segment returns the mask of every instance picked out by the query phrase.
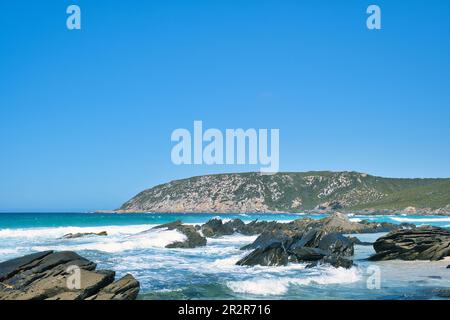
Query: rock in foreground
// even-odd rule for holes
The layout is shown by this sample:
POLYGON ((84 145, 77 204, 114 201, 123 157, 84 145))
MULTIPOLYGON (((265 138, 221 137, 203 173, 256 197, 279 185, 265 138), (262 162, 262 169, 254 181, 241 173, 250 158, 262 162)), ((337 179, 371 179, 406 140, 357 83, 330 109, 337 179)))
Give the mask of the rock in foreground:
POLYGON ((108 270, 95 270, 97 265, 73 252, 62 252, 46 251, 32 254, 0 263, 0 300, 134 300, 138 296, 140 284, 132 275, 127 275, 114 283, 115 272, 108 270))
POLYGON ((376 252, 377 253, 368 259, 374 261, 400 259, 403 260, 431 260, 433 261, 440 260, 450 255, 450 231, 436 227, 427 226, 409 230, 399 230, 393 231, 377 240, 373 245, 376 252))

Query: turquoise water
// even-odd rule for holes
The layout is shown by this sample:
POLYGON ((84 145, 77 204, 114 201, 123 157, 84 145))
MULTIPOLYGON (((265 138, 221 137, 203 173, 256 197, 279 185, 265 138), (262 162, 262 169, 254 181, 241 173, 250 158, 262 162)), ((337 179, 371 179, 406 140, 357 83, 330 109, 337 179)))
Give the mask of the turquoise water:
MULTIPOLYGON (((207 247, 191 249, 165 249, 167 244, 184 237, 175 231, 155 230, 147 231, 154 226, 179 219, 186 223, 195 224, 203 223, 214 217, 225 219, 239 218, 247 222, 257 219, 264 220, 286 222, 307 216, 318 219, 325 215, 280 214, 229 214, 225 215, 209 214, 129 214, 125 215, 86 213, 0 213, 0 261, 42 250, 73 250, 98 263, 98 267, 116 270, 119 277, 130 272, 141 282, 141 299, 360 299, 434 299, 433 289, 450 287, 450 272, 446 267, 450 261, 428 262, 415 262, 395 261, 372 263, 365 259, 374 252, 372 246, 356 246, 354 261, 358 265, 348 270, 325 267, 308 269, 302 264, 294 264, 283 267, 241 267, 234 264, 249 252, 238 250, 256 238, 237 235, 208 240, 207 247), (76 239, 60 239, 64 234, 79 232, 98 232, 106 230, 108 237, 88 237, 76 239), (373 266, 380 271, 380 289, 370 289, 367 285, 373 266)), ((355 216, 349 217, 355 221, 363 219, 396 223, 408 222, 418 225, 427 224, 450 228, 450 217, 434 216, 355 216)), ((374 241, 383 234, 358 235, 362 241, 374 241)))

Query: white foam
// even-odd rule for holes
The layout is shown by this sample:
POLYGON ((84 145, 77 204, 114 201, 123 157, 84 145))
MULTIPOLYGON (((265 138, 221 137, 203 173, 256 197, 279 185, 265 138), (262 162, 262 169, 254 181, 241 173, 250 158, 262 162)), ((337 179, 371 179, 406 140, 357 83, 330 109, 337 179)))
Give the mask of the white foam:
POLYGON ((349 283, 353 283, 360 280, 361 276, 356 268, 347 269, 339 268, 329 268, 321 274, 311 275, 305 275, 305 278, 294 278, 290 277, 286 278, 270 277, 240 281, 228 281, 227 285, 233 292, 267 296, 270 295, 281 295, 286 293, 291 285, 306 286, 313 284, 324 285, 349 283))
POLYGON ((123 251, 132 250, 154 248, 163 248, 169 244, 178 241, 182 241, 186 240, 186 236, 183 234, 175 230, 155 229, 150 232, 129 236, 125 238, 121 237, 100 237, 93 239, 88 243, 80 243, 77 241, 68 242, 67 244, 54 245, 50 246, 35 246, 31 248, 36 251, 55 250, 69 250, 73 251, 86 250, 95 250, 110 253, 115 253, 123 251))
POLYGON ((72 226, 66 227, 32 228, 6 229, 0 229, 0 239, 5 238, 57 238, 61 237, 66 234, 73 233, 97 233, 103 231, 107 231, 108 235, 122 235, 139 233, 152 227, 155 225, 132 225, 130 226, 110 226, 88 227, 78 227, 72 226))
POLYGON ((0 249, 0 255, 4 255, 15 254, 19 251, 16 247, 15 249, 0 249))

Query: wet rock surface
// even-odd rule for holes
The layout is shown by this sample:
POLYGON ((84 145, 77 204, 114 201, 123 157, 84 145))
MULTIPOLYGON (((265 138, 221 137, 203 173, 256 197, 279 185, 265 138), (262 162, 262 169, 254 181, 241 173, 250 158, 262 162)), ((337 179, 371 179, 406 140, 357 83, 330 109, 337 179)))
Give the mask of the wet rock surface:
POLYGON ((108 270, 96 270, 96 264, 70 251, 60 252, 46 251, 25 256, 0 263, 0 300, 86 300, 93 299, 116 300, 135 300, 140 288, 139 282, 130 275, 114 282, 115 272, 108 270))
POLYGON ((374 261, 400 259, 401 260, 429 260, 433 261, 440 260, 450 255, 450 231, 439 227, 423 226, 415 229, 395 230, 377 240, 373 246, 377 253, 368 259, 374 261))
POLYGON ((198 231, 195 226, 189 225, 185 225, 179 220, 171 223, 160 225, 153 229, 162 229, 166 228, 168 230, 176 230, 186 236, 186 241, 178 241, 168 244, 165 248, 193 248, 207 245, 207 239, 201 235, 198 231))
POLYGON ((374 223, 365 221, 357 222, 351 221, 345 214, 339 213, 334 214, 319 220, 308 218, 301 218, 288 223, 268 222, 260 222, 256 221, 246 224, 238 219, 224 223, 218 219, 211 220, 200 227, 205 237, 216 237, 238 233, 246 235, 259 235, 254 242, 241 248, 243 250, 254 250, 248 255, 236 263, 240 265, 248 265, 279 266, 288 264, 290 262, 312 262, 316 265, 324 263, 339 267, 350 268, 353 264, 350 258, 354 252, 354 244, 363 245, 370 245, 370 243, 362 242, 357 238, 353 237, 349 238, 341 234, 369 233, 386 232, 394 230, 412 229, 416 226, 408 224, 398 225, 387 223, 374 223))
POLYGON ((248 248, 255 247, 257 248, 244 258, 237 262, 238 265, 255 266, 253 265, 272 266, 281 266, 286 265, 290 262, 298 263, 303 262, 314 262, 317 264, 325 263, 337 267, 341 267, 350 268, 353 264, 350 258, 354 252, 354 243, 346 237, 338 233, 331 233, 318 229, 313 229, 304 233, 300 233, 290 236, 286 233, 276 233, 276 236, 271 237, 273 231, 266 232, 256 239, 254 243, 248 248))
POLYGON ((102 232, 94 233, 71 233, 67 234, 62 237, 64 239, 71 239, 84 237, 89 236, 108 236, 107 232, 105 231, 100 231, 102 232))

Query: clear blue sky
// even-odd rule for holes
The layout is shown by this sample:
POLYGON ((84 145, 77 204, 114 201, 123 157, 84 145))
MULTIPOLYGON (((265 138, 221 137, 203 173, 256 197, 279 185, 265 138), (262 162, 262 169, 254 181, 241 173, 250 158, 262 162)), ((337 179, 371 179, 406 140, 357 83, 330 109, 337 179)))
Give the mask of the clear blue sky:
POLYGON ((146 1, 138 0, 116 1, 95 0, 49 1, 15 1, 0 1, 0 211, 71 211, 115 208, 141 190, 170 180, 208 173, 257 170, 260 166, 174 166, 170 160, 171 132, 177 128, 191 128, 194 120, 203 120, 204 126, 218 128, 280 128, 280 171, 351 170, 392 177, 450 177, 450 1, 368 1, 356 0, 334 1, 230 1, 146 1), (366 27, 366 7, 374 2, 382 8, 382 31, 369 31, 366 27), (66 9, 69 4, 78 4, 82 11, 82 31, 66 30, 66 9))

